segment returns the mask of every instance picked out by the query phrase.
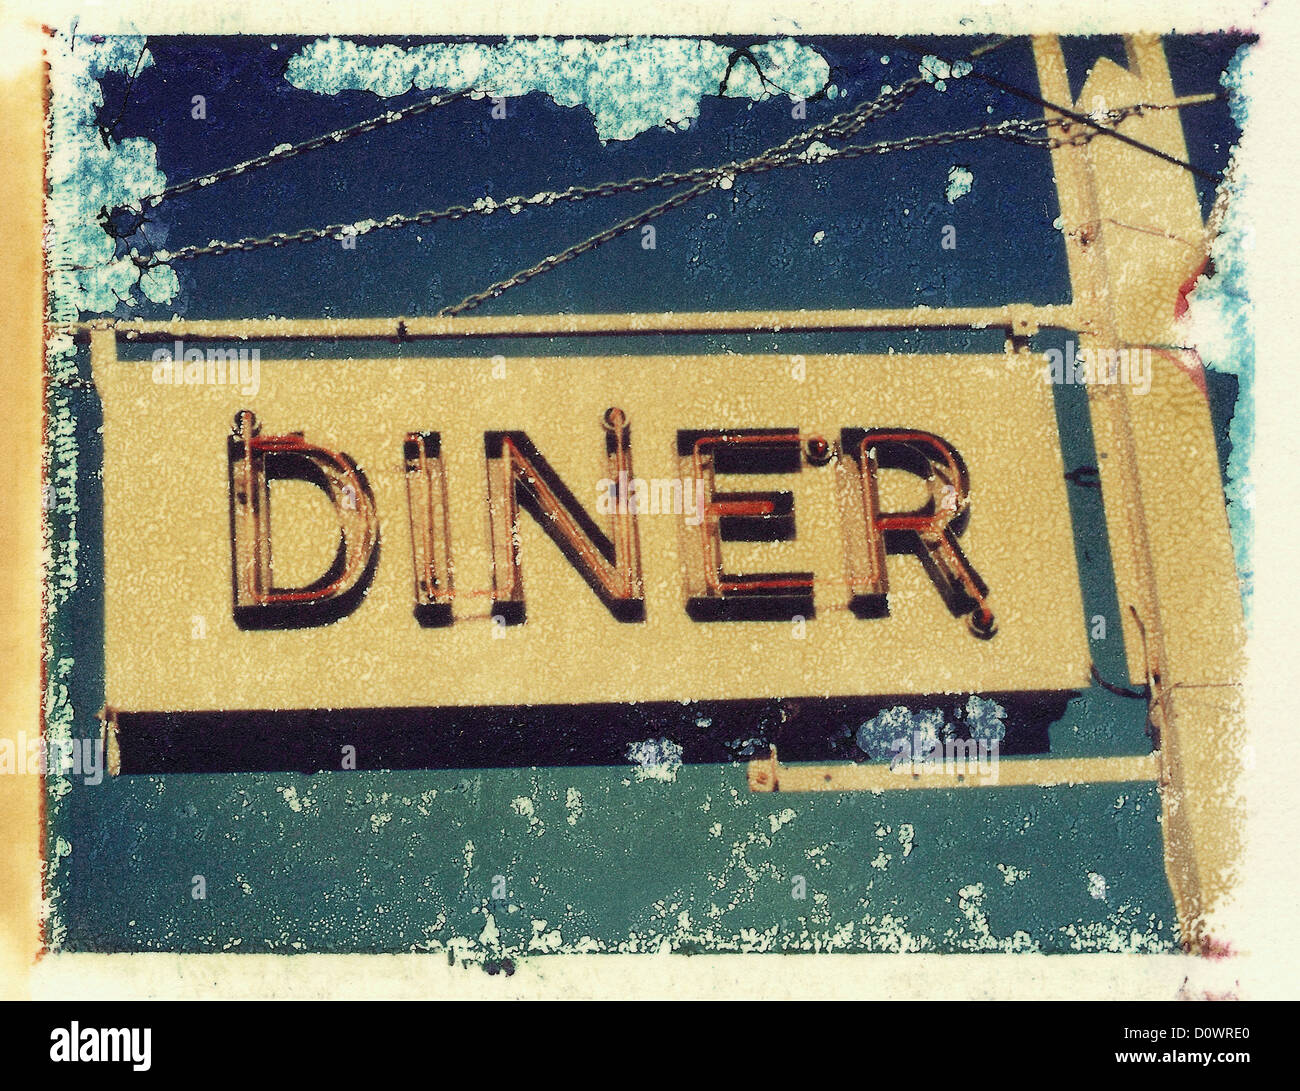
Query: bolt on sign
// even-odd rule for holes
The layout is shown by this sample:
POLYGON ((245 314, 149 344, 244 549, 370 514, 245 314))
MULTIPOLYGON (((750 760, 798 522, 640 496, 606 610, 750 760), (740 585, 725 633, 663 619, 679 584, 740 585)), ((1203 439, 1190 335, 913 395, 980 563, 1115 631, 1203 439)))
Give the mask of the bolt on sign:
MULTIPOLYGON (((305 138, 262 154, 192 157, 191 135, 157 161, 195 164, 89 216, 157 306, 126 318, 106 299, 65 323, 70 356, 51 389, 52 538, 79 573, 49 625, 59 731, 105 745, 109 788, 151 881, 248 901, 199 924, 135 891, 129 867, 84 846, 107 817, 100 795, 75 785, 52 802, 51 830, 75 847, 52 880, 57 925, 76 943, 204 949, 209 937, 296 950, 445 950, 499 966, 536 951, 670 946, 733 950, 756 928, 779 950, 821 949, 842 933, 852 949, 991 950, 970 922, 1011 921, 1000 950, 1207 949, 1234 852, 1216 749, 1239 728, 1241 604, 1212 407, 1228 390, 1175 324, 1231 207, 1215 196, 1231 137, 1216 53, 1171 62, 1159 37, 1130 35, 1122 59, 1046 36, 970 41, 960 57, 871 38, 809 38, 731 51, 705 39, 692 46, 711 75, 691 125, 666 133, 658 100, 606 109, 601 73, 637 66, 651 100, 687 71, 678 39, 564 41, 590 71, 579 110, 553 111, 545 48, 473 44, 531 91, 510 99, 416 75, 428 96, 332 130, 340 85, 372 90, 373 43, 244 43, 264 63, 240 76, 264 113, 305 138), (501 162, 484 198, 377 219, 341 218, 382 180, 398 193, 428 159, 437 190, 482 186, 483 161, 501 162), (399 875, 367 871, 384 914, 363 937, 319 895, 353 904, 359 839, 423 877, 418 897, 399 875), (780 59, 787 94, 748 88, 740 69, 780 59), (167 840, 183 814, 218 832, 196 850, 167 840), (84 867, 118 907, 107 924, 87 911, 84 867), (284 925, 272 936, 257 899, 274 899, 284 925), (342 171, 336 191, 309 181, 329 162, 342 171), (290 854, 301 881, 288 895, 278 851, 290 854), (298 227, 257 235, 272 212, 298 227), (582 185, 553 182, 581 161, 582 185), (284 195, 313 191, 319 211, 284 195), (272 202, 256 216, 244 190, 272 202), (636 877, 615 862, 646 858, 636 877)), ((203 41, 152 42, 131 93, 153 110, 203 41)), ((452 39, 416 50, 389 42, 412 66, 465 59, 452 39)), ((127 53, 91 43, 77 61, 121 72, 127 53)), ((55 65, 55 101, 76 94, 70 53, 55 65)))

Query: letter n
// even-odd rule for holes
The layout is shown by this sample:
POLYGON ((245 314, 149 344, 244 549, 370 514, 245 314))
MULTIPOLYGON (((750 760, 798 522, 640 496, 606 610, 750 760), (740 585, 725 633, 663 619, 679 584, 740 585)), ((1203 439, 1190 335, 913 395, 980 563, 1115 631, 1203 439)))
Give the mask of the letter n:
MULTIPOLYGON (((644 595, 636 516, 625 495, 616 496, 611 522, 612 540, 604 534, 523 432, 485 432, 493 577, 494 613, 513 625, 525 620, 525 601, 519 552, 518 521, 521 506, 534 517, 617 620, 631 622, 644 620, 644 595)), ((605 477, 613 481, 617 490, 626 490, 633 477, 628 419, 620 409, 610 408, 604 416, 606 461, 605 477)))

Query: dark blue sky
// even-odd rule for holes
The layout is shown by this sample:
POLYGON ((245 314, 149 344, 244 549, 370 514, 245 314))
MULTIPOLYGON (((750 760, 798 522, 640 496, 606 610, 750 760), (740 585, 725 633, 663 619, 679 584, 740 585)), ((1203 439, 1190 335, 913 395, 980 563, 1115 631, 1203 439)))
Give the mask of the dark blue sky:
MULTIPOLYGON (((1066 301, 1069 292, 1047 152, 995 140, 746 176, 656 220, 656 250, 644 250, 633 232, 484 306, 483 313, 830 306, 958 305, 1066 301), (975 186, 953 205, 944 199, 951 166, 970 168, 975 186), (957 250, 939 246, 945 223, 957 228, 957 250)), ((510 101, 508 119, 493 121, 486 101, 467 101, 162 203, 144 229, 152 245, 173 247, 387 215, 714 163, 752 154, 914 75, 922 46, 944 56, 966 53, 971 39, 923 39, 908 46, 890 38, 809 38, 830 64, 839 99, 808 102, 806 122, 790 118, 790 102, 705 97, 698 122, 688 133, 657 130, 602 146, 585 109, 562 109, 541 93, 510 101)), ((182 291, 169 305, 142 307, 145 315, 202 317, 428 314, 668 196, 660 191, 368 235, 350 252, 331 240, 247 254, 204 257, 176 265, 182 291)), ((292 87, 283 77, 285 63, 308 39, 149 38, 154 63, 130 86, 116 73, 105 80, 104 118, 117 121, 116 135, 148 137, 171 184, 427 97, 420 91, 394 100, 355 90, 328 97, 292 87), (207 120, 191 118, 192 96, 207 98, 207 120)), ((897 112, 863 129, 858 141, 895 138, 1039 114, 1036 107, 968 78, 918 93, 897 112)), ((1172 39, 1169 50, 1179 92, 1212 91, 1239 38, 1172 39)), ((1222 170, 1236 132, 1224 103, 1183 111, 1191 156, 1204 169, 1222 170)), ((979 61, 983 70, 1030 91, 1038 90, 1028 41, 1016 39, 979 61)), ((1065 39, 1075 89, 1097 56, 1124 57, 1119 38, 1065 39)))

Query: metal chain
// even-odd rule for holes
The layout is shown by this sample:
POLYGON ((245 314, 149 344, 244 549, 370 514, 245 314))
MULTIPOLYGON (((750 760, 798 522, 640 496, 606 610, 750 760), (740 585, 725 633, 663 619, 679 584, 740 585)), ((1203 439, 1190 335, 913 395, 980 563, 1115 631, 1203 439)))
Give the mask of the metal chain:
POLYGON ((698 184, 636 215, 540 261, 534 265, 438 311, 437 317, 452 316, 473 308, 557 266, 588 252, 621 235, 645 224, 661 215, 694 199, 713 187, 713 182, 698 184))
POLYGON ((295 145, 283 144, 267 153, 172 186, 144 198, 135 205, 120 206, 116 211, 148 211, 166 199, 187 193, 274 163, 284 161, 314 150, 339 144, 346 140, 422 114, 469 97, 472 91, 462 91, 438 96, 307 140, 295 145))
MULTIPOLYGON (((850 145, 810 157, 807 150, 794 155, 789 150, 798 144, 811 143, 804 133, 769 151, 737 164, 725 174, 758 173, 799 162, 819 162, 834 158, 849 159, 867 155, 914 149, 994 136, 1040 147, 1054 147, 1085 144, 1102 134, 1103 130, 1086 130, 1069 138, 1053 140, 1032 135, 1033 130, 1070 126, 1070 118, 1010 120, 968 130, 959 130, 867 145, 850 145)), ((561 264, 571 260, 701 195, 712 188, 716 179, 711 177, 672 198, 557 253, 514 275, 437 312, 439 317, 452 316, 473 308, 561 264)), ((838 136, 858 131, 870 118, 870 110, 848 112, 855 115, 847 124, 836 126, 838 118, 827 124, 833 129, 826 134, 838 136)), ((1143 109, 1139 104, 1114 111, 1120 120, 1143 109)), ((719 168, 711 168, 708 173, 715 174, 719 168)))
MULTIPOLYGON (((499 202, 485 198, 471 205, 457 205, 410 214, 394 214, 379 220, 337 223, 321 227, 179 248, 173 251, 160 250, 148 256, 132 255, 137 265, 144 268, 200 257, 281 247, 293 243, 416 226, 428 226, 501 211, 513 213, 531 206, 550 206, 722 178, 741 173, 762 173, 771 169, 843 157, 852 159, 864 154, 880 154, 994 136, 1042 147, 1059 146, 1017 138, 1014 129, 1068 128, 1074 123, 1064 118, 1037 118, 996 123, 967 130, 833 149, 815 158, 788 151, 788 145, 840 135, 830 129, 839 118, 801 133, 792 141, 747 160, 682 171, 670 171, 651 177, 641 177, 510 197, 499 202)), ((1163 105, 1137 104, 1105 113, 1112 122, 1152 109, 1166 109, 1163 105)), ((1095 130, 1086 130, 1060 143, 1083 144, 1102 134, 1095 130)))
MULTIPOLYGON (((183 194, 310 151, 338 144, 345 140, 424 113, 459 100, 483 93, 467 88, 411 105, 292 145, 284 144, 267 153, 167 188, 136 201, 101 210, 99 220, 114 234, 111 225, 118 216, 138 224, 144 213, 171 197, 183 194)), ((1011 39, 1002 37, 982 46, 971 53, 972 58, 1000 47, 1011 39)), ((760 73, 765 85, 770 82, 760 73)), ((141 48, 141 60, 147 48, 141 48)))
POLYGON ((717 167, 710 170, 707 177, 675 196, 557 253, 438 312, 439 317, 462 313, 561 264, 565 263, 675 208, 685 204, 711 189, 722 177, 768 169, 800 147, 806 148, 800 155, 804 157, 819 138, 843 139, 859 130, 870 121, 896 109, 925 82, 921 77, 913 77, 894 89, 886 91, 871 100, 838 115, 827 122, 814 126, 759 154, 734 164, 734 169, 717 174, 717 167))
POLYGON ((854 159, 864 156, 933 147, 992 136, 1033 146, 1049 148, 1086 143, 1101 134, 1095 131, 1086 131, 1067 139, 1052 140, 1032 135, 1033 130, 1069 125, 1069 120, 1026 119, 1000 122, 973 129, 953 131, 865 145, 849 145, 810 157, 805 153, 785 153, 777 159, 766 154, 736 165, 729 171, 713 168, 688 174, 705 175, 703 181, 673 198, 619 223, 491 286, 437 312, 438 317, 452 316, 473 308, 563 263, 573 259, 701 195, 714 187, 719 174, 760 173, 779 168, 834 159, 854 159))
POLYGON ((572 187, 559 193, 511 198, 503 202, 482 200, 470 206, 460 205, 413 214, 396 214, 381 220, 332 225, 196 246, 185 247, 172 251, 160 250, 149 256, 132 255, 136 264, 143 268, 204 256, 280 247, 291 243, 313 241, 346 233, 360 234, 409 226, 425 226, 504 209, 513 210, 531 204, 550 204, 670 186, 702 178, 709 174, 716 176, 734 172, 746 162, 754 162, 766 156, 781 154, 795 146, 825 137, 849 136, 867 121, 896 109, 926 81, 916 76, 889 92, 802 132, 750 160, 684 172, 671 172, 651 178, 640 178, 588 187, 572 187))

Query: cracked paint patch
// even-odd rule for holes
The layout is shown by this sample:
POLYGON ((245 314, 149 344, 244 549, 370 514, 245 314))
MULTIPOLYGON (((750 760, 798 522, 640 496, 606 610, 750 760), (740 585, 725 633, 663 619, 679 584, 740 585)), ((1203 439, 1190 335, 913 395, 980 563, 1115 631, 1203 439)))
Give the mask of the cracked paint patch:
POLYGON ((969 193, 973 185, 973 174, 969 168, 959 165, 953 165, 948 172, 945 195, 948 204, 953 204, 959 199, 969 193))
POLYGON ((100 80, 109 72, 137 74, 154 63, 142 37, 110 36, 97 41, 60 32, 50 49, 50 150, 47 162, 49 196, 46 244, 50 262, 49 287, 55 310, 66 312, 112 312, 121 304, 138 304, 137 290, 153 303, 169 302, 180 288, 175 274, 168 266, 156 266, 141 274, 128 252, 119 252, 118 244, 100 222, 100 210, 134 204, 166 187, 166 176, 157 166, 155 144, 139 136, 118 140, 97 124, 97 116, 105 101, 100 80))
POLYGON ((951 64, 933 55, 924 55, 918 67, 918 72, 924 80, 932 85, 939 93, 947 90, 947 81, 964 77, 972 71, 972 65, 966 61, 958 61, 951 64))
MULTIPOLYGON (((894 706, 883 710, 860 726, 855 737, 858 748, 871 759, 883 759, 897 752, 904 743, 911 745, 914 752, 925 753, 956 737, 958 730, 941 709, 894 706)), ((1006 730, 1006 709, 996 701, 971 694, 957 717, 965 722, 970 738, 980 740, 1003 740, 1006 730)))
POLYGON ((640 781, 653 779, 666 782, 675 781, 682 762, 683 749, 680 745, 665 738, 647 740, 631 745, 628 750, 627 757, 636 767, 636 779, 640 781))
POLYGON ((511 39, 497 45, 469 42, 436 43, 407 48, 391 45, 374 46, 325 37, 301 49, 289 61, 284 78, 301 89, 332 95, 347 90, 367 90, 387 98, 413 90, 472 91, 509 100, 540 91, 562 107, 587 109, 602 143, 630 139, 661 125, 684 129, 699 116, 701 99, 708 94, 761 101, 782 93, 794 102, 824 92, 833 98, 829 64, 816 50, 788 39, 768 41, 739 51, 705 39, 624 37, 604 40, 543 38, 511 39))
POLYGON ((1030 873, 1028 869, 1021 869, 1011 865, 1000 863, 997 866, 998 871, 1002 874, 1004 884, 1009 886, 1014 884, 1021 879, 1027 878, 1030 873))

